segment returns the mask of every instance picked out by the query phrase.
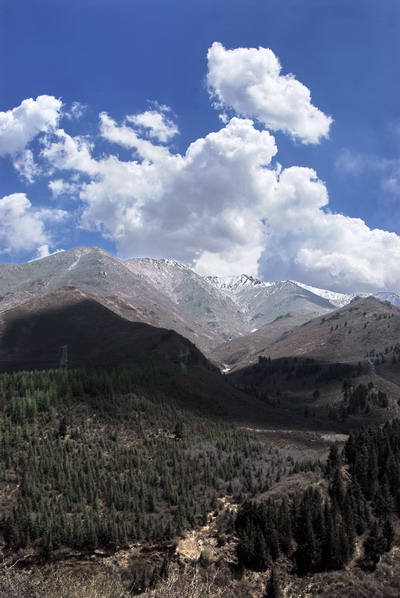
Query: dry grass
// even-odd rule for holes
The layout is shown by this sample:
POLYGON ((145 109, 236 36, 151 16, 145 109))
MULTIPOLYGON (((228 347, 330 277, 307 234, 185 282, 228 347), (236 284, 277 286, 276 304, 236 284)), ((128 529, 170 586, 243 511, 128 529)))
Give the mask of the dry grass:
POLYGON ((116 577, 110 574, 100 573, 89 575, 81 572, 77 573, 64 571, 59 571, 54 569, 46 574, 44 572, 36 573, 23 572, 9 568, 4 568, 0 577, 0 595, 9 598, 129 598, 129 595, 116 577))
POLYGON ((181 576, 178 572, 173 572, 167 580, 154 589, 142 594, 143 598, 221 598, 230 596, 229 590, 225 587, 221 587, 217 582, 217 573, 201 572, 199 568, 195 567, 190 575, 181 576))

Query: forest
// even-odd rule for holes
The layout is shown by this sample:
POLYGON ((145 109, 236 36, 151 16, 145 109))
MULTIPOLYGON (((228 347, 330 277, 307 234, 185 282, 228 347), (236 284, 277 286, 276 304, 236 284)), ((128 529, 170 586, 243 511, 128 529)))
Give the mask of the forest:
MULTIPOLYGON (((294 457, 261 441, 255 433, 227 422, 210 408, 210 397, 200 395, 183 382, 184 376, 177 365, 156 364, 105 368, 19 372, 0 375, 0 488, 1 512, 0 527, 4 556, 12 560, 29 553, 31 565, 43 566, 73 554, 94 555, 100 550, 115 555, 137 543, 158 549, 158 558, 130 571, 129 595, 142 593, 165 581, 177 542, 188 531, 206 525, 211 513, 218 514, 218 543, 234 545, 234 560, 229 563, 235 578, 245 571, 270 572, 269 595, 280 590, 275 568, 286 562, 294 575, 301 576, 343 569, 353 559, 358 545, 359 565, 366 572, 374 570, 382 557, 393 545, 400 508, 400 420, 366 427, 352 433, 342 449, 334 443, 326 461, 296 461, 294 457), (274 488, 292 479, 301 479, 308 471, 313 473, 312 483, 305 480, 293 495, 273 494, 274 488)), ((344 378, 344 401, 349 412, 365 408, 369 400, 385 401, 371 386, 347 384, 344 378)))

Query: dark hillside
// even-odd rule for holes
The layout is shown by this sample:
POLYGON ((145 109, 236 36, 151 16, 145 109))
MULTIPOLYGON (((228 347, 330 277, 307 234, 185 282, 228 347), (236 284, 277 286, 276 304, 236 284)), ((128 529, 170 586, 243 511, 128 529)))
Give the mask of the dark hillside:
POLYGON ((89 295, 73 287, 63 287, 0 314, 0 366, 3 371, 10 369, 53 368, 59 366, 62 346, 68 345, 68 363, 72 367, 108 365, 157 360, 165 360, 171 362, 179 362, 180 351, 189 351, 191 364, 207 363, 206 359, 192 343, 174 331, 157 328, 144 323, 130 321, 115 313, 89 295))

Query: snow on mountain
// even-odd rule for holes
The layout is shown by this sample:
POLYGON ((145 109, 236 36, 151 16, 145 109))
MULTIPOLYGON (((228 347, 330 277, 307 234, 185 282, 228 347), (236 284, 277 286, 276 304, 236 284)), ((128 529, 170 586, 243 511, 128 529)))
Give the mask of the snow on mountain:
POLYGON ((294 325, 300 324, 317 316, 325 314, 337 308, 329 300, 306 289, 291 281, 264 282, 247 275, 242 275, 222 278, 216 277, 207 277, 208 282, 230 295, 247 317, 249 332, 262 328, 280 318, 290 318, 294 325))
MULTIPOLYGON (((248 275, 221 277, 202 277, 177 261, 166 259, 137 258, 121 261, 100 248, 79 247, 24 264, 0 264, 0 312, 17 306, 24 302, 59 288, 70 285, 99 299, 111 309, 131 320, 145 322, 156 326, 174 329, 206 350, 228 340, 251 334, 258 335, 263 328, 277 322, 286 328, 299 325, 318 316, 322 316, 351 302, 356 295, 333 292, 294 281, 265 282, 248 275)), ((396 293, 378 292, 375 297, 400 307, 400 298, 396 293)))
POLYGON ((238 294, 242 293, 244 289, 269 289, 270 294, 290 283, 308 291, 330 302, 333 307, 341 308, 348 304, 357 297, 366 297, 373 296, 383 301, 387 301, 400 308, 400 296, 394 292, 383 291, 372 293, 342 293, 318 288, 295 280, 272 282, 263 281, 244 274, 234 276, 226 277, 209 276, 205 278, 211 283, 218 288, 233 293, 238 294))
POLYGON ((122 263, 136 275, 144 278, 159 291, 165 294, 178 305, 182 313, 188 315, 207 329, 214 339, 219 338, 226 339, 246 333, 248 329, 247 320, 237 304, 231 296, 214 286, 210 282, 187 267, 173 260, 158 260, 150 258, 131 258, 122 263))
POLYGON ((383 291, 381 292, 377 292, 372 295, 382 301, 387 301, 400 308, 400 297, 398 294, 391 292, 387 292, 383 291))
POLYGON ((315 294, 328 300, 333 305, 337 307, 343 307, 352 301, 357 295, 355 294, 346 294, 317 288, 297 281, 290 281, 295 284, 315 294))
POLYGON ((236 275, 225 277, 211 276, 205 277, 205 279, 219 289, 229 291, 234 293, 239 292, 244 288, 255 288, 261 285, 263 287, 272 286, 274 283, 263 282, 250 276, 245 274, 236 275))

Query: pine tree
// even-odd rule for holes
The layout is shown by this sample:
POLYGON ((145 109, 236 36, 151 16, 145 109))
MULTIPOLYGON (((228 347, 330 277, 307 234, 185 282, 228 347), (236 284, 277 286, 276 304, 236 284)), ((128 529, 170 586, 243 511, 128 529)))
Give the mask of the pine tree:
POLYGON ((372 525, 371 530, 364 543, 365 556, 370 560, 376 565, 379 561, 382 554, 385 550, 386 546, 385 538, 384 538, 380 529, 377 521, 374 521, 372 525))
POLYGON ((282 594, 276 573, 275 568, 272 568, 268 581, 266 585, 266 591, 263 598, 282 598, 282 594))

